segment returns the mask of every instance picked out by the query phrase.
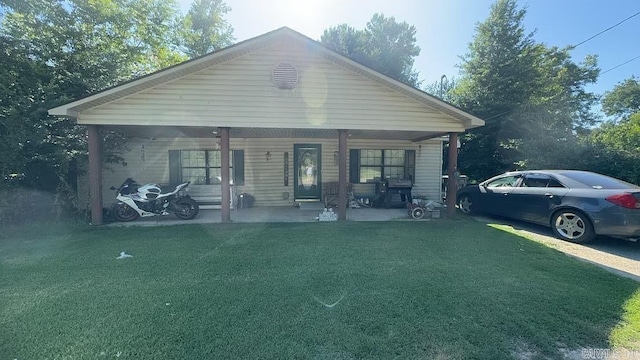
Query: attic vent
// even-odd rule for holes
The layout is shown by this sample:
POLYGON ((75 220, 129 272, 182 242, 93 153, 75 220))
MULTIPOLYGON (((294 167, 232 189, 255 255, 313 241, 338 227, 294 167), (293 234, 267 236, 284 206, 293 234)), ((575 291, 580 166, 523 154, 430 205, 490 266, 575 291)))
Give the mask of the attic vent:
POLYGON ((285 62, 280 62, 272 71, 272 80, 277 88, 290 90, 294 89, 298 81, 298 71, 291 63, 285 62))

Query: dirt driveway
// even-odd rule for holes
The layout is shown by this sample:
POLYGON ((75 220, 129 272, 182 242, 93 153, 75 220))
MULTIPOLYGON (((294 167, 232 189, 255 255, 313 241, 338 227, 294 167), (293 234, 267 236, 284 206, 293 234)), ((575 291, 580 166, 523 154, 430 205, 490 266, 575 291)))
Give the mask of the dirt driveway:
POLYGON ((481 217, 477 216, 473 219, 488 224, 499 224, 508 226, 516 233, 562 252, 566 254, 602 267, 622 276, 628 277, 640 282, 640 242, 632 242, 613 238, 603 237, 598 237, 591 243, 584 245, 579 245, 558 239, 553 236, 551 229, 544 227, 517 221, 509 220, 498 218, 481 217))

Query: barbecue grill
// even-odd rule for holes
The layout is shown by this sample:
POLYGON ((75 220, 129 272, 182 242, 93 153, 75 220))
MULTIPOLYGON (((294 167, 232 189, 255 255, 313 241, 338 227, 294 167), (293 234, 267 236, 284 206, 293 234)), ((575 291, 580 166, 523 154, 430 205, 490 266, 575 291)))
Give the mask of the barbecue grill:
POLYGON ((412 201, 411 195, 412 187, 412 182, 408 179, 403 179, 393 178, 391 179, 385 179, 376 183, 376 195, 378 195, 378 205, 387 208, 394 206, 404 207, 406 202, 411 203, 412 201))

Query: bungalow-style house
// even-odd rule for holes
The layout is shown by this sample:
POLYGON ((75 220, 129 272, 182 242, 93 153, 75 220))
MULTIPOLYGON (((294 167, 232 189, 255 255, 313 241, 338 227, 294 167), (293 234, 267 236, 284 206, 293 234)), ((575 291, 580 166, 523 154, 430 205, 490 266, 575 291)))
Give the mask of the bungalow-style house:
MULTIPOLYGON (((321 201, 330 185, 337 196, 339 220, 346 219, 347 188, 360 193, 373 193, 375 181, 388 178, 403 178, 412 180, 413 192, 434 199, 441 198, 442 153, 444 136, 455 145, 458 133, 485 124, 482 120, 424 92, 396 81, 356 62, 291 29, 285 27, 209 54, 176 65, 49 110, 49 115, 72 117, 88 128, 89 170, 88 183, 80 182, 79 196, 88 194, 93 224, 101 224, 103 203, 113 201, 114 193, 109 189, 130 176, 139 182, 174 183, 192 181, 191 191, 203 199, 218 197, 223 222, 229 221, 236 194, 249 193, 255 200, 254 206, 292 206, 301 201, 321 201), (130 137, 123 156, 128 166, 104 166, 101 159, 101 129, 121 131, 130 137)), ((454 174, 457 154, 454 145, 450 154, 449 176, 454 174)))

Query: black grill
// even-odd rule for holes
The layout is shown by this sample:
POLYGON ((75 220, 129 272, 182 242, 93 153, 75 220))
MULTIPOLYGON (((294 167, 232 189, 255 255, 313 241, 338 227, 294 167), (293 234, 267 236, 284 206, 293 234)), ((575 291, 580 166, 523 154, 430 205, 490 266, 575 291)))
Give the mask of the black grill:
POLYGON ((411 197, 412 185, 411 180, 393 178, 395 179, 386 179, 376 183, 376 195, 378 195, 378 200, 377 204, 379 208, 382 206, 386 208, 395 207, 404 207, 406 202, 411 203, 412 199, 411 197))

